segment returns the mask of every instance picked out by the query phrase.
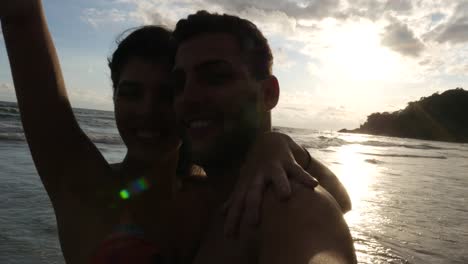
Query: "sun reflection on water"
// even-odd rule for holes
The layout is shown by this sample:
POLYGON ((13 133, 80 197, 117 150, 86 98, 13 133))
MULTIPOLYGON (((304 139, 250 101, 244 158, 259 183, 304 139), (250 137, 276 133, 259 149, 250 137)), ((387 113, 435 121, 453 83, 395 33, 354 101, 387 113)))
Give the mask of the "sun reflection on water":
POLYGON ((345 217, 355 242, 355 248, 359 263, 377 263, 382 260, 377 256, 383 256, 390 257, 386 247, 382 245, 377 238, 382 231, 382 225, 385 225, 386 217, 382 214, 381 209, 382 203, 385 203, 385 197, 378 190, 381 167, 377 165, 367 156, 360 154, 368 152, 375 152, 376 150, 371 147, 359 144, 367 139, 365 136, 357 135, 350 135, 342 139, 353 143, 334 148, 336 152, 333 158, 334 162, 331 168, 336 174, 347 190, 352 202, 352 210, 345 215, 345 217))
POLYGON ((364 151, 366 147, 358 144, 353 144, 351 145, 346 145, 339 148, 337 152, 337 160, 340 165, 335 171, 350 195, 353 207, 353 210, 346 214, 345 217, 349 224, 351 225, 359 223, 362 219, 361 213, 365 210, 361 207, 365 206, 364 200, 372 195, 369 188, 373 181, 376 174, 375 166, 369 166, 359 153, 364 151))

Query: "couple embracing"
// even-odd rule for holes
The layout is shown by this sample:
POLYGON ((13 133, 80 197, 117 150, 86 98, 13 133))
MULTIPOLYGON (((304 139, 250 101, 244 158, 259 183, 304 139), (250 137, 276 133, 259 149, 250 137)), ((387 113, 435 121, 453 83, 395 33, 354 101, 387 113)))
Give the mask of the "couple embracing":
POLYGON ((113 90, 115 118, 119 132, 127 148, 127 154, 120 164, 109 164, 79 126, 72 112, 58 60, 40 0, 0 0, 0 17, 25 133, 36 168, 54 207, 62 250, 67 263, 356 263, 351 235, 342 215, 351 208, 348 194, 335 175, 286 135, 272 132, 271 112, 278 102, 280 90, 278 81, 272 73, 273 55, 266 39, 254 24, 237 16, 212 14, 202 10, 179 21, 173 32, 159 26, 147 26, 134 30, 122 40, 109 60, 113 90), (125 199, 120 195, 126 191, 125 199))

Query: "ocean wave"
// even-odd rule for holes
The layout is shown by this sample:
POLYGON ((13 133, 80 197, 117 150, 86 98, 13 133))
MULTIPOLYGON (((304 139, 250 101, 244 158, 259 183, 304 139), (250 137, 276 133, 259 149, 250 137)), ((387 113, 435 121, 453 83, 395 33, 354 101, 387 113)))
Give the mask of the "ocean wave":
MULTIPOLYGON (((82 109, 77 109, 73 108, 73 113, 77 119, 88 120, 94 120, 92 119, 98 120, 109 121, 115 123, 114 113, 109 111, 94 110, 82 109)), ((19 108, 18 108, 16 103, 6 102, 0 102, 0 120, 3 118, 19 118, 20 114, 19 108)))
POLYGON ((425 143, 423 144, 409 144, 389 142, 375 140, 359 141, 348 141, 344 139, 337 137, 333 137, 319 136, 314 138, 309 139, 302 145, 307 148, 321 149, 325 149, 329 147, 340 147, 344 145, 356 144, 365 146, 376 147, 383 147, 388 148, 392 147, 399 148, 403 148, 419 150, 459 150, 455 148, 440 147, 425 143))
POLYGON ((281 127, 276 126, 271 129, 275 132, 279 132, 287 134, 311 134, 316 133, 319 131, 312 129, 301 128, 297 128, 281 127))
POLYGON ((5 120, 20 120, 20 116, 19 111, 16 107, 6 106, 0 106, 0 121, 5 120))
POLYGON ((330 153, 335 153, 336 151, 335 150, 327 149, 320 149, 321 152, 330 153))
POLYGON ((371 153, 359 152, 359 154, 366 155, 374 156, 387 157, 393 157, 412 158, 420 158, 437 159, 447 159, 447 157, 445 156, 433 156, 419 155, 401 154, 383 154, 371 153))
POLYGON ((367 159, 364 161, 371 164, 375 164, 375 165, 379 164, 383 164, 384 162, 379 160, 373 159, 367 159))
POLYGON ((17 107, 11 106, 0 106, 0 113, 6 114, 4 113, 15 114, 19 114, 19 109, 17 107))
POLYGON ((93 110, 89 109, 80 109, 74 108, 73 111, 75 115, 77 118, 92 119, 97 119, 110 120, 114 121, 114 113, 110 111, 93 110))
MULTIPOLYGON (((123 142, 120 137, 121 136, 116 135, 102 134, 87 133, 88 138, 93 142, 95 143, 113 145, 119 145, 123 144, 123 142)), ((0 140, 7 141, 25 141, 26 139, 24 133, 18 132, 0 132, 0 140)))
POLYGON ((0 131, 0 140, 11 141, 25 141, 25 138, 24 133, 1 133, 0 131))
POLYGON ((92 119, 88 118, 88 119, 83 118, 79 118, 77 122, 81 125, 79 126, 84 126, 88 128, 101 129, 116 129, 116 125, 115 120, 97 119, 99 118, 92 119))
POLYGON ((23 132, 22 126, 20 122, 0 122, 0 132, 23 132))
POLYGON ((19 120, 20 116, 19 114, 7 113, 0 113, 0 121, 3 120, 9 120, 13 119, 15 120, 19 120))
POLYGON ((304 148, 322 149, 330 147, 339 147, 347 144, 351 144, 348 141, 341 139, 337 137, 330 137, 320 136, 316 139, 319 139, 314 141, 310 140, 303 144, 304 148))
POLYGON ((100 134, 93 134, 87 133, 88 136, 92 142, 96 143, 114 145, 119 145, 123 144, 123 142, 119 135, 100 134))
POLYGON ((385 147, 399 147, 413 149, 432 150, 439 150, 444 148, 434 146, 427 144, 414 145, 408 144, 402 144, 387 142, 371 140, 367 141, 361 142, 359 144, 368 146, 385 147))
POLYGON ((76 113, 76 112, 74 113, 78 120, 79 119, 91 119, 104 120, 111 121, 115 122, 115 118, 114 115, 102 114, 81 113, 76 113))

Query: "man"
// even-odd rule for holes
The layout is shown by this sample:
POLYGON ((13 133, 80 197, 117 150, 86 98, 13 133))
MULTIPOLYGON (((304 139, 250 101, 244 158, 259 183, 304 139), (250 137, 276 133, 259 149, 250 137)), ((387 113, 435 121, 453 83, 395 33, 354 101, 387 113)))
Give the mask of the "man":
MULTIPOLYGON (((271 131, 271 111, 277 104, 279 97, 279 85, 271 70, 273 59, 268 43, 256 26, 248 21, 234 16, 213 14, 201 11, 178 22, 174 34, 178 47, 173 75, 175 91, 175 106, 178 119, 185 124, 195 163, 204 167, 217 201, 222 202, 226 201, 239 177, 239 169, 250 146, 266 132, 271 131)), ((276 201, 268 189, 265 193, 261 215, 262 222, 256 229, 244 221, 241 224, 241 235, 237 238, 226 238, 223 233, 223 217, 219 215, 215 218, 213 227, 199 251, 195 263, 355 263, 356 259, 351 236, 338 205, 328 192, 320 187, 314 190, 294 185, 295 191, 293 197, 287 202, 276 201)), ((228 233, 232 232, 228 225, 228 233)))

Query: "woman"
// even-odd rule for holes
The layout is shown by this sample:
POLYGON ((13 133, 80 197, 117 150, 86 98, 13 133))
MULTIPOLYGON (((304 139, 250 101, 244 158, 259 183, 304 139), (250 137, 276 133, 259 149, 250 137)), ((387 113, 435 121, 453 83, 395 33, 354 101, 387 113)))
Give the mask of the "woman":
MULTIPOLYGON (((155 254, 165 257, 174 255, 180 258, 189 259, 198 245, 213 208, 209 191, 202 183, 190 181, 180 181, 176 176, 181 138, 173 114, 170 89, 165 84, 165 79, 171 69, 174 50, 170 43, 170 32, 157 27, 145 27, 130 34, 119 46, 109 63, 114 90, 115 115, 118 129, 128 150, 122 163, 115 165, 108 164, 96 147, 78 126, 67 97, 64 83, 56 53, 48 29, 40 0, 14 1, 0 0, 0 17, 9 57, 25 134, 38 172, 54 207, 62 250, 67 263, 85 263, 92 259, 99 262, 120 253, 115 246, 125 244, 127 256, 117 256, 122 260, 126 257, 140 257, 139 261, 146 261, 155 254), (185 220, 190 217, 189 225, 185 220)), ((291 156, 290 145, 302 165, 307 162, 307 156, 294 145, 284 141, 285 148, 249 157, 247 164, 256 163, 260 165, 275 162, 296 164, 294 160, 283 158, 291 156)), ((332 190, 337 188, 336 177, 319 177, 327 174, 322 171, 316 176, 333 183, 332 190)), ((313 186, 313 181, 303 175, 297 175, 298 179, 313 186)), ((243 190, 250 182, 246 180, 240 183, 238 189, 243 190)), ((243 202, 244 191, 233 192, 242 198, 233 200, 243 202)), ((343 197, 342 186, 338 183, 340 194, 334 197, 343 197)), ((283 140, 281 136, 269 134, 269 141, 273 137, 283 140)), ((318 166, 312 158, 311 165, 318 166)), ((264 179, 265 185, 272 179, 264 179)), ((250 169, 246 174, 256 172, 250 169)))

